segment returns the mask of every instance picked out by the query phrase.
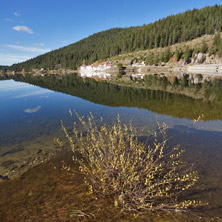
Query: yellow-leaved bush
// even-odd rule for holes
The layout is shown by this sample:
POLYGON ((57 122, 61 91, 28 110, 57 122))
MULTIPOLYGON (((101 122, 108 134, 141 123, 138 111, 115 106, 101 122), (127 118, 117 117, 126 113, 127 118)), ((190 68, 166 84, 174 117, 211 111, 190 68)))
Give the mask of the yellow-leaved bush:
POLYGON ((112 196, 114 200, 114 205, 124 211, 136 213, 160 210, 169 211, 186 211, 186 208, 200 206, 201 202, 192 200, 178 201, 178 195, 187 190, 197 182, 198 178, 197 172, 191 171, 189 167, 182 163, 181 156, 184 151, 180 150, 178 146, 166 150, 166 143, 167 139, 166 134, 167 124, 160 125, 158 122, 159 129, 158 134, 161 134, 161 142, 157 140, 157 133, 154 133, 155 138, 152 146, 148 146, 138 141, 137 133, 132 124, 126 125, 121 123, 119 115, 117 120, 112 126, 108 126, 101 121, 99 126, 96 125, 92 114, 88 117, 86 121, 76 113, 76 115, 84 130, 80 132, 74 122, 72 134, 70 133, 62 123, 62 128, 70 144, 74 154, 73 159, 79 166, 79 170, 84 174, 85 182, 88 187, 90 193, 97 193, 112 196))

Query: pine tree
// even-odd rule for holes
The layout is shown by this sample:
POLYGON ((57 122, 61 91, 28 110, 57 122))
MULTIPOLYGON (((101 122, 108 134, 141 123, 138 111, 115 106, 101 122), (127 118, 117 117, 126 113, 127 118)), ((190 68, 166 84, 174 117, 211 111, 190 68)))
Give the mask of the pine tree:
POLYGON ((172 55, 170 48, 171 47, 167 47, 167 48, 164 52, 163 58, 163 62, 165 62, 165 63, 169 61, 172 55))

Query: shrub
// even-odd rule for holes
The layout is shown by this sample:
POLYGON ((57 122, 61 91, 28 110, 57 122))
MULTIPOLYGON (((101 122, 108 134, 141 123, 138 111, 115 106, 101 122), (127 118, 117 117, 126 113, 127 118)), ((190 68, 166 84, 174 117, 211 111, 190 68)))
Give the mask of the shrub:
POLYGON ((84 129, 84 132, 79 132, 74 122, 73 135, 71 135, 62 123, 62 128, 71 146, 74 155, 73 159, 79 166, 79 170, 85 175, 85 183, 89 189, 89 193, 97 193, 112 196, 114 200, 114 205, 123 211, 137 214, 146 211, 156 211, 161 210, 169 212, 174 211, 184 211, 189 207, 196 207, 201 203, 197 201, 185 200, 179 200, 177 195, 187 190, 195 184, 198 179, 197 172, 191 171, 182 162, 180 158, 184 151, 180 150, 178 146, 169 150, 165 148, 167 139, 166 134, 167 124, 160 125, 158 122, 159 129, 159 133, 154 133, 155 137, 153 147, 147 146, 143 143, 139 142, 135 128, 131 124, 128 126, 122 124, 119 115, 116 123, 109 127, 101 121, 101 124, 98 128, 91 113, 86 122, 83 117, 76 114, 80 122, 84 129), (157 137, 161 134, 162 141, 158 142, 157 137))

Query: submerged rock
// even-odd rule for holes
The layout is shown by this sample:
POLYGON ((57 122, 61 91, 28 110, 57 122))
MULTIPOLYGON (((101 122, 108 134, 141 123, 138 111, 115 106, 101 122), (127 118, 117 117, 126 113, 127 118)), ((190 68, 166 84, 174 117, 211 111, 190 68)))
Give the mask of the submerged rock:
POLYGON ((4 176, 0 175, 0 182, 5 180, 9 180, 9 177, 8 176, 4 176))

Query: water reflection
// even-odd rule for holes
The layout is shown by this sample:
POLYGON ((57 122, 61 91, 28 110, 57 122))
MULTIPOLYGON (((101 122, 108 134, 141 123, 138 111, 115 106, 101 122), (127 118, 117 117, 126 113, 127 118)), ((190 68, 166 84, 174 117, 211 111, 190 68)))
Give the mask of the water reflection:
POLYGON ((81 72, 80 75, 82 78, 89 78, 98 79, 105 80, 109 80, 111 79, 111 75, 105 72, 81 72))
POLYGON ((219 82, 206 83, 206 85, 191 85, 186 79, 169 81, 163 77, 159 79, 155 76, 145 77, 144 81, 135 83, 143 85, 144 89, 139 88, 113 85, 109 83, 86 78, 81 78, 75 75, 59 77, 55 76, 35 77, 30 76, 24 77, 12 77, 15 79, 0 81, 0 174, 10 176, 17 171, 33 164, 33 161, 41 160, 57 150, 53 142, 54 137, 64 138, 59 124, 61 119, 67 127, 72 127, 68 109, 74 109, 80 114, 85 116, 91 111, 97 121, 102 117, 109 125, 114 121, 119 113, 124 123, 132 122, 138 130, 140 138, 150 136, 157 126, 156 118, 168 125, 169 146, 179 144, 187 150, 184 158, 200 172, 201 177, 196 194, 198 199, 206 199, 214 209, 209 212, 213 217, 214 212, 219 212, 221 208, 222 198, 221 184, 222 180, 221 164, 222 152, 222 114, 221 87, 219 82), (205 116, 197 125, 193 125, 193 120, 201 114, 205 116))
MULTIPOLYGON (((153 75, 144 77, 144 81, 140 80, 133 82, 136 87, 128 87, 115 85, 109 82, 97 81, 87 78, 81 78, 77 75, 63 76, 64 77, 52 75, 53 76, 37 77, 34 78, 30 76, 25 77, 15 77, 15 81, 23 81, 43 87, 61 92, 82 98, 95 103, 115 107, 121 106, 128 107, 136 107, 145 109, 160 114, 169 115, 177 118, 196 119, 199 115, 204 114, 203 121, 218 120, 222 120, 222 112, 220 111, 222 108, 222 96, 221 83, 218 79, 212 82, 207 82, 203 84, 192 84, 188 77, 183 75, 181 79, 175 78, 168 79, 164 76, 160 76, 153 75)), ((132 83, 127 82, 128 85, 132 83)))

